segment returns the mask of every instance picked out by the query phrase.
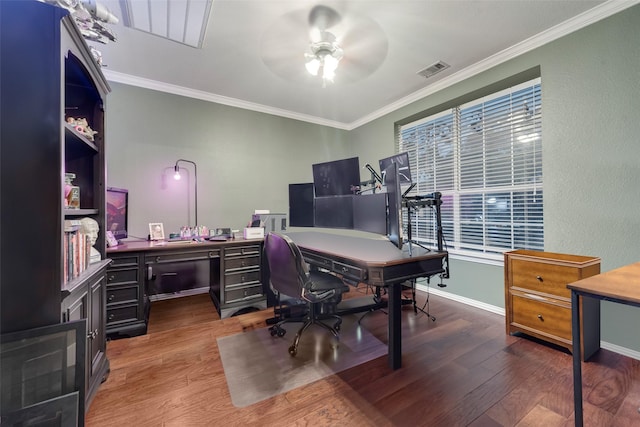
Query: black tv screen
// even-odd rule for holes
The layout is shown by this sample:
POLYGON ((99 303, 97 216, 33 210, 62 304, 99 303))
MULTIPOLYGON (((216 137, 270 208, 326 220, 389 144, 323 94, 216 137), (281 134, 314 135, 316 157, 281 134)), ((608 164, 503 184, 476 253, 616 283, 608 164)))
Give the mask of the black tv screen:
POLYGON ((128 190, 119 188, 108 187, 106 191, 106 230, 111 232, 116 239, 120 240, 128 237, 128 190))
POLYGON ((392 156, 379 160, 379 166, 382 173, 391 163, 396 163, 398 167, 398 173, 401 185, 404 184, 411 184, 412 182, 408 153, 405 152, 392 156))
POLYGON ((360 186, 360 170, 358 157, 354 157, 345 159, 315 164, 312 165, 313 171, 313 180, 316 197, 351 195, 355 193, 355 187, 360 186))

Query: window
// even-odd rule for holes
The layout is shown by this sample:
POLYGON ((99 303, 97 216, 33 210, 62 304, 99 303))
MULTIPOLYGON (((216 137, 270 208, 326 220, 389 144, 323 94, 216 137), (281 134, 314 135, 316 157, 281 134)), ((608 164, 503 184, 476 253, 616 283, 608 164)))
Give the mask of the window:
MULTIPOLYGON (((544 246, 541 112, 541 80, 537 79, 399 127, 397 135, 398 152, 408 151, 414 180, 417 184, 410 194, 417 195, 439 191, 442 195, 442 215, 443 233, 448 250, 453 254, 465 255, 498 260, 504 251, 519 248, 542 250, 544 246)), ((411 218, 412 238, 433 245, 437 236, 432 212, 425 208, 413 213, 411 218)))

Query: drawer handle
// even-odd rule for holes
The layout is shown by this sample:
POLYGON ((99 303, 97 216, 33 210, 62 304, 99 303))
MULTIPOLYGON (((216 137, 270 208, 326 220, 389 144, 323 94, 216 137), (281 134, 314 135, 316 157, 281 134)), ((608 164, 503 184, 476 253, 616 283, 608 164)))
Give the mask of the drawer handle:
POLYGON ((115 278, 115 277, 114 275, 110 275, 108 279, 110 283, 111 282, 116 279, 115 278))
POLYGON ((114 294, 110 294, 108 298, 109 301, 113 301, 115 297, 115 295, 114 294))
POLYGON ((539 282, 543 282, 543 280, 542 276, 537 275, 536 278, 539 282))
POLYGON ((115 314, 109 314, 108 318, 110 319, 108 320, 113 320, 115 316, 113 315, 115 314))
POLYGON ((544 319, 542 315, 540 314, 538 314, 537 317, 539 320, 544 321, 544 319))

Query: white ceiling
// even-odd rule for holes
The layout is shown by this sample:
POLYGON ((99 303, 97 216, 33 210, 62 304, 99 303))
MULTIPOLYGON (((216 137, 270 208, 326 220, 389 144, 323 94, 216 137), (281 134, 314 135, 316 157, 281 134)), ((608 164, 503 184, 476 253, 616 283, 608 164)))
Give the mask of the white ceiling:
MULTIPOLYGON (((345 129, 352 129, 393 110, 488 68, 633 5, 639 1, 565 0, 515 0, 501 1, 479 0, 348 0, 323 2, 341 14, 342 22, 335 28, 336 36, 343 41, 344 57, 338 68, 335 82, 323 88, 321 80, 305 73, 304 53, 309 41, 307 16, 312 7, 320 3, 306 0, 213 0, 203 47, 198 49, 141 31, 125 27, 121 18, 119 24, 110 26, 118 38, 116 43, 94 46, 102 52, 105 76, 110 80, 345 129), (416 73, 438 61, 444 61, 451 67, 427 79, 416 73)), ((101 0, 116 16, 123 17, 119 0, 101 0)))

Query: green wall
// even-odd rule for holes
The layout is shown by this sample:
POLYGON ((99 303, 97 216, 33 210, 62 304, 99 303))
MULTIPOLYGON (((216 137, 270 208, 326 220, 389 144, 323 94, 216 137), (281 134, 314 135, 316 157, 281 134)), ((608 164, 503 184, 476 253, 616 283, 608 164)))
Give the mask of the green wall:
MULTIPOLYGON (((178 157, 198 162, 199 222, 211 226, 243 227, 254 209, 288 210, 287 185, 293 182, 311 182, 311 164, 358 155, 362 166, 394 153, 394 124, 443 106, 472 92, 477 94, 535 74, 542 77, 543 111, 543 162, 545 206, 545 250, 602 257, 602 272, 640 260, 640 248, 640 112, 640 4, 420 100, 349 132, 114 83, 108 102, 108 185, 130 188, 132 233, 146 237, 148 222, 164 222, 167 230, 188 222, 185 194, 166 178, 178 157)), ((451 276, 445 291, 492 306, 504 308, 504 288, 502 266, 451 259, 451 276)), ((640 318, 639 310, 604 302, 602 336, 604 342, 640 353, 640 335, 634 329, 640 318)))
MULTIPOLYGON (((197 165, 198 205, 198 223, 211 227, 228 227, 240 229, 246 225, 255 209, 268 209, 272 212, 288 213, 288 183, 312 182, 312 163, 349 157, 348 135, 345 131, 155 91, 113 83, 107 102, 108 117, 107 180, 109 186, 127 188, 130 192, 130 235, 147 238, 149 222, 163 222, 166 233, 179 230, 181 225, 194 224, 194 196, 195 180, 173 181, 174 165, 179 158, 194 161, 197 165)), ((185 175, 193 172, 191 164, 179 163, 188 170, 185 175)))
MULTIPOLYGON (((395 123, 425 111, 436 112, 439 106, 464 95, 521 76, 540 73, 542 81, 543 111, 543 164, 544 186, 545 250, 596 256, 602 259, 601 272, 640 261, 640 72, 640 5, 627 10, 532 51, 403 108, 351 132, 350 139, 353 151, 363 157, 378 158, 393 148, 393 127, 395 123)), ((453 259, 451 263, 451 278, 445 291, 504 308, 504 280, 501 266, 491 266, 453 259)), ((640 319, 640 310, 605 302, 603 306, 602 341, 640 352, 640 335, 634 330, 640 319)))

